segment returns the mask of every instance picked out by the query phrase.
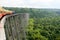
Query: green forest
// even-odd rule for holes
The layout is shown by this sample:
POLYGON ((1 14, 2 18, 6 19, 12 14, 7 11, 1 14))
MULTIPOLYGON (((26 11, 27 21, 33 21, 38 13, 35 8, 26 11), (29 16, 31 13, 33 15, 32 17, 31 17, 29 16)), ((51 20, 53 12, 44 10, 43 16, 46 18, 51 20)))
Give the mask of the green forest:
POLYGON ((8 7, 10 8, 5 7, 3 8, 8 9, 16 12, 17 13, 29 13, 30 17, 29 15, 30 18, 29 19, 28 27, 27 25, 26 29, 27 33, 26 31, 27 37, 26 35, 27 40, 60 40, 60 9, 45 9, 31 8, 18 8, 8 7))

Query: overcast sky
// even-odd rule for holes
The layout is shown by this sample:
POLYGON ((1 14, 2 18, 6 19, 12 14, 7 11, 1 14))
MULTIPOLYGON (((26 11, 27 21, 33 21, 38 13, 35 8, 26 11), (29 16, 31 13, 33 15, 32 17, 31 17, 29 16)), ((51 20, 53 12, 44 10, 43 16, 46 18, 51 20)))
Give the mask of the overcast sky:
POLYGON ((0 6, 11 7, 21 7, 34 8, 59 8, 60 10, 60 0, 0 0, 0 6))

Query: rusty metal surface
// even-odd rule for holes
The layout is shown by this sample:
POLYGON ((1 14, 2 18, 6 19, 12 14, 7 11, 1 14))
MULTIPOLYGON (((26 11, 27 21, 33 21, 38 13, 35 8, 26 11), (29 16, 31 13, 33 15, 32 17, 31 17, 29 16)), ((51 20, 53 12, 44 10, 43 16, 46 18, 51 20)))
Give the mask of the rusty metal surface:
POLYGON ((28 16, 27 12, 26 14, 19 14, 9 15, 7 16, 4 28, 5 28, 6 40, 26 40, 25 28, 27 24, 29 14, 28 16))

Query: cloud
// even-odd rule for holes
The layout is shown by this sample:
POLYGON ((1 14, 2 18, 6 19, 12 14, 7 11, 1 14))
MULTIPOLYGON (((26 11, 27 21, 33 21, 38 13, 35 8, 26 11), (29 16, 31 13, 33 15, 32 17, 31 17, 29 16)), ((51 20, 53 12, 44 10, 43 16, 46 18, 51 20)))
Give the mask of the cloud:
POLYGON ((52 2, 54 0, 29 0, 32 2, 52 2))
POLYGON ((21 6, 22 3, 23 5, 23 1, 21 0, 1 0, 0 3, 1 6, 21 6))
POLYGON ((13 7, 26 7, 39 8, 60 8, 60 0, 0 0, 0 6, 13 7))
POLYGON ((39 7, 37 8, 42 7, 47 7, 51 5, 51 3, 55 0, 28 0, 30 1, 25 1, 25 6, 28 5, 26 6, 33 7, 39 7))

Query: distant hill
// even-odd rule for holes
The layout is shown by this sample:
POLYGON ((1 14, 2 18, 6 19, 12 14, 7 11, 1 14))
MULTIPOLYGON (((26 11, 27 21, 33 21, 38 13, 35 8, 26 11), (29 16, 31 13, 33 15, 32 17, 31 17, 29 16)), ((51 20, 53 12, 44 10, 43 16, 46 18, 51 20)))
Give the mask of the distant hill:
POLYGON ((48 17, 53 17, 60 16, 60 9, 43 9, 31 8, 17 8, 9 7, 5 7, 3 8, 8 9, 16 12, 17 13, 29 13, 31 15, 29 16, 35 18, 48 17))

